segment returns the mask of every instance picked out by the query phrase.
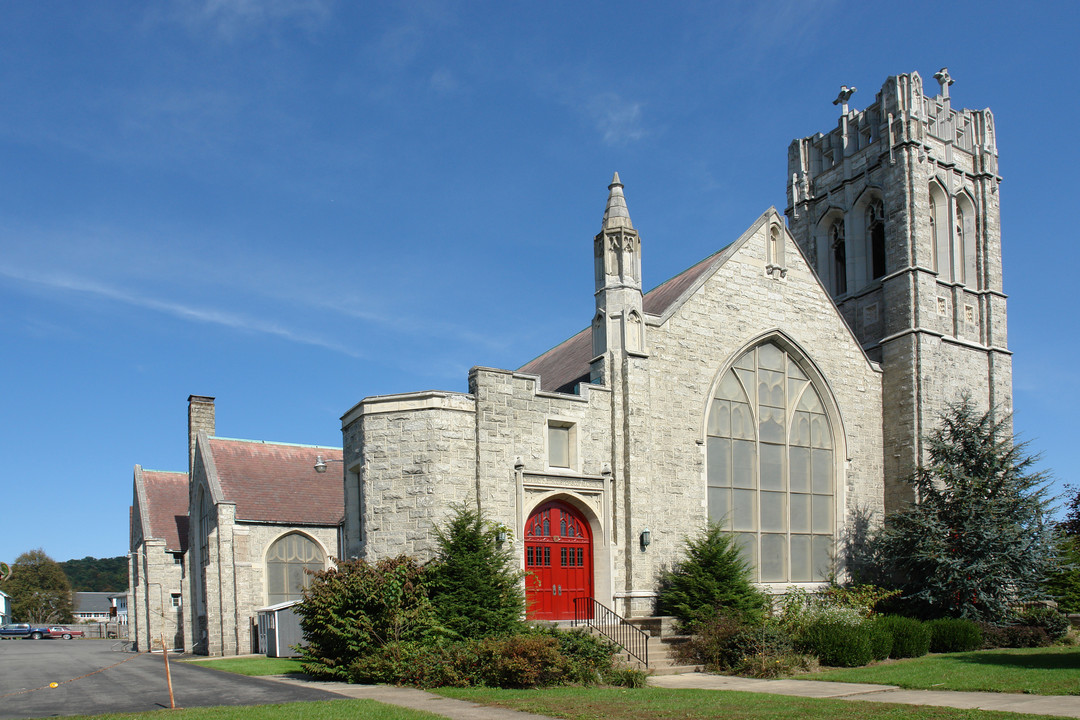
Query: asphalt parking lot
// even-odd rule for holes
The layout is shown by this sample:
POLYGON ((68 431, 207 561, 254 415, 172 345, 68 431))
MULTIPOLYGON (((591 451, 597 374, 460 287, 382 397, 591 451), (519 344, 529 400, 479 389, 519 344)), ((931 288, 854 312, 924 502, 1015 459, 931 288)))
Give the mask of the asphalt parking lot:
MULTIPOLYGON (((0 640, 0 719, 147 711, 169 708, 169 695, 162 655, 125 652, 115 640, 76 639, 72 640, 0 640)), ((215 671, 195 664, 170 661, 176 707, 198 707, 228 705, 243 705, 337 699, 341 695, 313 688, 302 687, 215 671)))

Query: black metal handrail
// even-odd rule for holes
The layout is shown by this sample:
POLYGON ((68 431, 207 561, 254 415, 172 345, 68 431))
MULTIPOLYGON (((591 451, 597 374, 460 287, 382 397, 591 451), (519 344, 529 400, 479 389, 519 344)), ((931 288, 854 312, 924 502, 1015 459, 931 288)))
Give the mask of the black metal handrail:
POLYGON ((574 601, 574 626, 585 625, 593 628, 626 651, 631 656, 632 656, 648 667, 648 641, 649 635, 613 611, 591 597, 576 597, 574 601))

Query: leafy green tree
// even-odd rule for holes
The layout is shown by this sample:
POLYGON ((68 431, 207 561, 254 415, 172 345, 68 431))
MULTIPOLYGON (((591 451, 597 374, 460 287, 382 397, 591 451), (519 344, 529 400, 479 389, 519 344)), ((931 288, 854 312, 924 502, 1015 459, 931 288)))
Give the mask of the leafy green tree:
POLYGON ((12 617, 14 621, 44 624, 70 622, 72 618, 72 596, 69 582, 58 564, 40 548, 23 553, 17 558, 11 568, 11 577, 5 582, 4 590, 11 598, 12 617))
POLYGON ((701 537, 686 539, 684 550, 685 558, 661 574, 657 607, 659 613, 677 617, 684 625, 691 627, 707 622, 721 615, 732 615, 744 620, 755 621, 762 617, 766 597, 750 582, 750 569, 732 535, 718 524, 710 523, 701 537))
POLYGON ((968 397, 946 408, 939 426, 926 437, 929 464, 918 469, 910 480, 916 491, 917 503, 889 517, 884 532, 870 543, 882 585, 890 583, 902 592, 901 599, 909 613, 930 617, 957 617, 1000 622, 1008 617, 1011 603, 1038 598, 1042 583, 1053 568, 1052 528, 1045 522, 1047 473, 1033 469, 1039 458, 1027 452, 1025 443, 1017 443, 1008 431, 1007 418, 998 418, 991 412, 978 412, 968 397))
POLYGON ((511 633, 521 630, 524 610, 524 600, 520 574, 508 548, 498 543, 498 529, 486 522, 481 512, 465 506, 458 506, 445 527, 436 529, 439 551, 436 561, 430 566, 430 596, 441 625, 461 638, 474 639, 511 633))

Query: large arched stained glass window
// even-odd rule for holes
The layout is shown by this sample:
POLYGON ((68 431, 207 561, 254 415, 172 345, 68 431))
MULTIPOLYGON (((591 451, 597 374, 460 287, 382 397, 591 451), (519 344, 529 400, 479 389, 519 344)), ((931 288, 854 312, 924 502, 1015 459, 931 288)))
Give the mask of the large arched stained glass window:
POLYGON ((835 466, 833 434, 819 393, 792 357, 774 343, 765 343, 745 352, 723 376, 710 407, 708 425, 708 504, 710 518, 733 531, 759 582, 814 582, 826 580, 830 571, 834 536, 835 466))
POLYGON ((302 591, 310 583, 310 576, 304 570, 319 571, 324 570, 324 556, 322 551, 314 541, 304 535, 293 533, 280 538, 272 544, 267 554, 268 604, 272 605, 293 600, 302 600, 302 591))

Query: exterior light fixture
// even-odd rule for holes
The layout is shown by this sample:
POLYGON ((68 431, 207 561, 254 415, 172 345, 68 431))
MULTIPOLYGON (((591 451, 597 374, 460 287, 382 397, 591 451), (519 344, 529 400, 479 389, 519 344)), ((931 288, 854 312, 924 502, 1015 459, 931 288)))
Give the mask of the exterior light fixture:
POLYGON ((641 550, 644 552, 651 543, 651 532, 647 526, 640 534, 640 540, 641 550))
POLYGON ((320 474, 326 473, 327 467, 327 463, 335 462, 338 463, 343 463, 343 460, 341 460, 330 458, 324 459, 321 454, 317 456, 315 465, 313 466, 315 471, 320 474))

